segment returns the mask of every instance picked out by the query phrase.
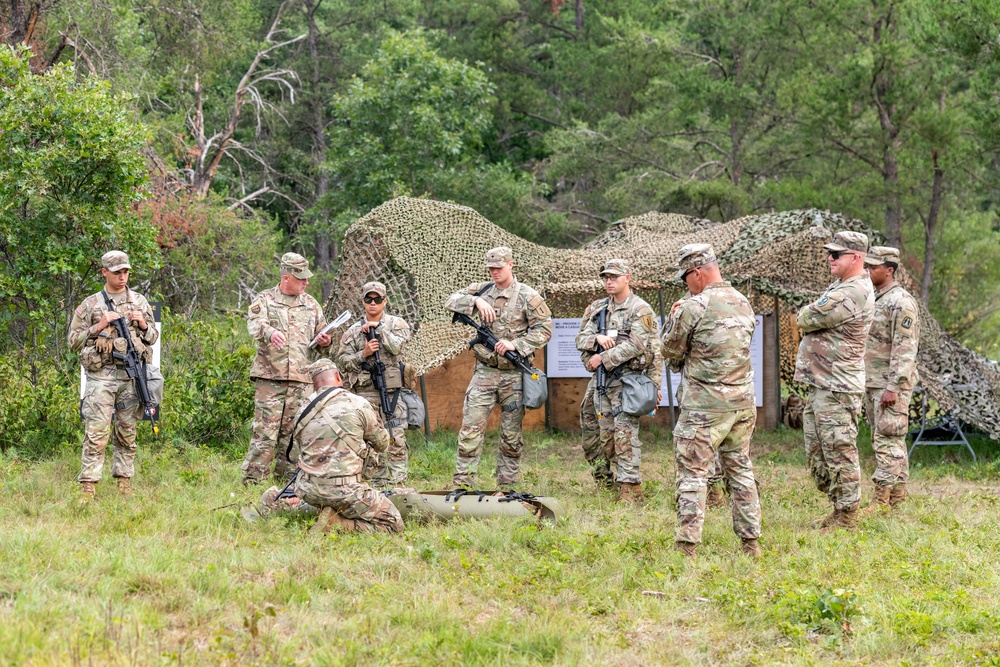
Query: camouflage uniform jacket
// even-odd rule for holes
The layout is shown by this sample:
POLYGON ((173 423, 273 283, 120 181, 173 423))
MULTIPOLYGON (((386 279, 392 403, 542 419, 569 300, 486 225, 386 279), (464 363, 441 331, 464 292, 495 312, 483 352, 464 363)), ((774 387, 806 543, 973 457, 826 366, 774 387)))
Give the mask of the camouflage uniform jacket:
POLYGON ((916 359, 919 340, 919 313, 915 299, 898 283, 894 283, 875 293, 875 303, 873 321, 868 337, 865 356, 866 386, 870 388, 884 388, 893 392, 912 391, 917 378, 916 359))
MULTIPOLYGON (((99 377, 112 374, 116 363, 110 353, 102 355, 94 348, 98 336, 101 332, 96 330, 96 325, 107 310, 102 292, 98 292, 87 297, 74 312, 68 335, 69 346, 81 355, 81 362, 85 367, 88 377, 99 377)), ((155 325, 153 312, 146 298, 127 287, 123 293, 110 295, 115 311, 123 315, 130 311, 138 311, 142 312, 148 328, 145 332, 139 330, 134 322, 129 322, 129 331, 137 351, 142 355, 145 349, 152 346, 158 338, 159 333, 155 325)), ((145 356, 149 359, 151 355, 151 350, 145 356)))
POLYGON ((306 293, 296 296, 284 295, 277 286, 257 294, 249 308, 247 326, 250 336, 258 341, 258 350, 250 372, 251 378, 293 381, 311 383, 311 379, 305 369, 312 361, 312 352, 308 347, 312 340, 326 326, 326 319, 317 301, 306 293), (286 341, 281 350, 276 350, 269 340, 274 331, 280 331, 285 335, 286 341))
MULTIPOLYGON (((622 365, 621 374, 644 372, 658 365, 654 342, 657 335, 657 324, 651 306, 633 292, 621 303, 615 303, 614 299, 604 298, 593 301, 586 309, 575 341, 583 362, 587 364, 596 351, 598 328, 595 315, 608 304, 607 332, 615 332, 616 346, 600 352, 605 370, 612 371, 622 365)), ((658 377, 655 381, 658 386, 660 382, 658 377)))
MULTIPOLYGON (((336 356, 336 362, 345 379, 345 385, 355 392, 362 390, 373 390, 370 374, 360 366, 366 361, 363 356, 363 350, 367 342, 365 335, 361 330, 365 320, 356 321, 343 335, 336 356)), ((387 368, 393 367, 398 369, 400 363, 404 363, 403 346, 410 338, 411 333, 408 323, 399 317, 383 313, 381 321, 375 331, 380 343, 379 358, 387 368)))
MULTIPOLYGON (((497 311, 497 318, 489 326, 498 339, 510 341, 518 354, 530 362, 535 351, 545 346, 552 336, 551 313, 543 298, 534 289, 514 279, 507 288, 501 289, 489 282, 472 284, 468 287, 451 295, 445 303, 445 309, 471 316, 478 312, 474 305, 477 293, 486 288, 480 296, 497 311)), ((515 367, 506 359, 480 344, 473 346, 474 355, 482 363, 503 370, 511 370, 515 367)))
MULTIPOLYGON (((298 467, 309 475, 328 478, 361 475, 369 447, 379 452, 385 451, 389 443, 389 437, 373 407, 367 400, 338 387, 334 389, 316 405, 296 428, 293 436, 299 447, 298 467)), ((305 399, 296 417, 296 423, 302 412, 321 392, 315 392, 305 399)))
POLYGON ((700 294, 683 299, 672 310, 662 335, 662 352, 665 358, 680 361, 682 365, 683 409, 711 412, 727 412, 755 407, 753 373, 750 363, 750 346, 756 323, 752 308, 745 296, 733 288, 727 281, 709 284, 700 294))
POLYGON ((857 276, 831 284, 818 300, 801 308, 796 321, 799 330, 805 334, 799 344, 794 381, 835 392, 865 393, 865 372, 864 363, 866 342, 874 308, 874 294, 872 284, 866 271, 857 276))

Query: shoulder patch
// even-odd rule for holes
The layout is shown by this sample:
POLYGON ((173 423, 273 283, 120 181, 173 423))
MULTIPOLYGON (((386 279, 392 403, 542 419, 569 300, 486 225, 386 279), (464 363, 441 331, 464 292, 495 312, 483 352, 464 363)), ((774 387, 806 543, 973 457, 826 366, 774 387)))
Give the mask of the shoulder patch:
POLYGON ((905 329, 910 329, 912 325, 913 321, 910 316, 905 316, 901 323, 901 327, 905 329))
POLYGON ((528 306, 533 309, 536 315, 543 318, 550 317, 551 313, 543 298, 540 295, 536 294, 528 301, 528 306))
POLYGON ((672 317, 668 320, 664 333, 670 334, 669 333, 671 332, 674 325, 674 320, 672 317))
POLYGON ((77 315, 82 317, 85 314, 86 310, 83 304, 82 304, 74 311, 77 315))
POLYGON ((249 312, 254 315, 260 314, 262 307, 259 301, 254 301, 249 308, 249 312))
POLYGON ((647 331, 655 331, 655 322, 653 317, 650 313, 650 315, 644 315, 640 318, 643 324, 647 331))
POLYGON ((479 289, 479 284, 477 283, 474 283, 470 284, 468 288, 467 288, 470 293, 474 293, 478 291, 479 289))
POLYGON ((828 296, 823 296, 822 298, 817 301, 817 306, 822 306, 826 305, 829 301, 830 300, 828 296))

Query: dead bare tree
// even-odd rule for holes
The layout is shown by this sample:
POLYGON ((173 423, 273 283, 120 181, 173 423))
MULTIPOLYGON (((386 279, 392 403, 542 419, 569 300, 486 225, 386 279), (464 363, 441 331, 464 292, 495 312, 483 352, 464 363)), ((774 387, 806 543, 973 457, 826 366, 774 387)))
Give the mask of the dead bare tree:
POLYGON ((194 86, 195 104, 186 121, 195 142, 195 163, 189 171, 191 188, 200 199, 207 195, 220 163, 225 156, 235 159, 230 153, 235 146, 234 135, 239 125, 241 112, 245 106, 250 105, 256 113, 257 131, 261 130, 262 112, 276 109, 261 93, 259 86, 269 82, 288 92, 293 104, 298 76, 294 70, 281 68, 262 68, 262 64, 277 50, 300 41, 306 37, 305 33, 284 41, 278 41, 282 32, 279 28, 282 15, 290 0, 285 0, 278 9, 273 22, 264 40, 268 46, 257 53, 234 92, 228 122, 222 129, 207 137, 203 107, 203 86, 196 74, 194 86))

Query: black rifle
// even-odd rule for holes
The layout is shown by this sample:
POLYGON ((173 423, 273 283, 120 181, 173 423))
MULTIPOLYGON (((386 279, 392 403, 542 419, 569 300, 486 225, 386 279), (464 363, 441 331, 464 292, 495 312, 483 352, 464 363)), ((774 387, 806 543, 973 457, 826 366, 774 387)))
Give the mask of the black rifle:
MULTIPOLYGON (((491 329, 484 325, 477 324, 470 316, 455 312, 451 323, 463 323, 476 329, 478 335, 469 341, 470 350, 477 343, 483 345, 491 351, 495 351, 495 347, 499 341, 491 329)), ((503 357, 529 375, 535 380, 539 379, 539 372, 534 368, 520 355, 512 350, 503 353, 503 357)))
MULTIPOLYGON (((391 424, 396 403, 398 399, 398 391, 394 397, 395 400, 390 403, 385 377, 385 367, 377 350, 371 356, 372 362, 362 362, 361 368, 369 373, 373 385, 379 394, 381 410, 385 418, 386 427, 389 433, 390 441, 392 438, 392 428, 391 424)), ((377 340, 375 327, 370 326, 365 335, 366 341, 377 340)))
MULTIPOLYGON (((602 363, 596 368, 596 387, 598 395, 597 417, 602 418, 603 401, 607 394, 609 381, 615 378, 619 369, 615 369, 609 374, 602 363)), ((603 336, 607 336, 607 326, 608 308, 610 304, 610 298, 599 310, 593 317, 597 326, 599 335, 603 336)), ((594 354, 601 354, 603 350, 599 344, 595 344, 594 354)))
MULTIPOLYGON (((156 423, 158 406, 152 401, 148 386, 146 370, 147 365, 136 350, 123 314, 110 322, 115 328, 119 337, 125 340, 127 346, 124 354, 113 349, 112 354, 113 358, 122 362, 129 378, 133 379, 138 398, 143 407, 144 415, 151 423, 154 436, 159 433, 156 423)), ((106 291, 102 290, 106 306, 110 312, 116 312, 112 302, 106 291)), ((147 323, 147 326, 155 326, 155 323, 147 323)))

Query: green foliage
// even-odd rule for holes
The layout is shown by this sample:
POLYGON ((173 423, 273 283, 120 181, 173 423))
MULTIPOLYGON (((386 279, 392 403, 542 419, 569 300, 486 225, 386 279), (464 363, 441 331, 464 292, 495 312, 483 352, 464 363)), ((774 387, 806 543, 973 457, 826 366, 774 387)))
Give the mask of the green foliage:
POLYGON ((257 348, 246 332, 245 320, 242 314, 232 314, 225 318, 209 319, 191 319, 181 316, 168 316, 164 323, 164 358, 169 361, 164 364, 165 391, 161 429, 189 442, 205 445, 228 447, 243 432, 253 416, 254 385, 247 375, 257 348))
POLYGON ((131 100, 126 96, 113 94, 108 83, 92 76, 77 81, 70 66, 59 65, 40 76, 32 75, 27 64, 28 50, 0 49, 0 296, 8 333, 15 333, 18 343, 36 347, 44 341, 58 351, 71 312, 94 279, 101 253, 113 248, 128 251, 133 265, 141 272, 157 265, 157 254, 153 229, 133 215, 129 207, 139 200, 146 176, 142 153, 147 136, 130 109, 131 100), (19 326, 11 328, 10 320, 18 320, 19 326))
POLYGON ((226 209, 217 196, 211 194, 204 200, 182 193, 177 195, 165 195, 145 201, 139 209, 139 218, 158 230, 158 240, 162 253, 162 264, 153 281, 156 296, 163 299, 166 306, 176 313, 212 315, 219 309, 243 307, 262 288, 261 281, 270 281, 275 273, 275 256, 279 249, 278 236, 272 222, 261 211, 242 215, 226 209))
POLYGON ((49 456, 69 447, 79 446, 80 425, 79 408, 79 377, 64 366, 47 360, 38 360, 27 354, 15 352, 0 356, 0 432, 0 449, 16 451, 18 455, 32 459, 49 456))

